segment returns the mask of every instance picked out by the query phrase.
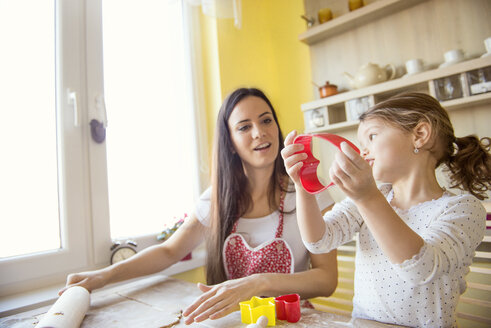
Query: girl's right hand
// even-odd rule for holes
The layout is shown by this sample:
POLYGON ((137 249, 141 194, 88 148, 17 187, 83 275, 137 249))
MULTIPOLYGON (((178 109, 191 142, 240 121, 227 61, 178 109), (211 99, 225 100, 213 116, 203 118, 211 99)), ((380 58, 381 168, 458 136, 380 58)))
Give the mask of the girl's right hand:
POLYGON ((68 275, 67 280, 66 286, 58 292, 59 297, 69 288, 75 286, 80 286, 86 288, 90 292, 93 290, 104 287, 108 282, 108 274, 106 270, 102 269, 103 270, 98 270, 78 273, 70 274, 68 275))
POLYGON ((301 144, 294 144, 293 142, 298 133, 294 130, 287 135, 284 142, 285 146, 283 150, 282 148, 281 154, 284 160, 285 167, 288 174, 296 186, 301 186, 299 175, 299 170, 304 165, 302 161, 307 158, 307 154, 303 151, 305 147, 301 144))

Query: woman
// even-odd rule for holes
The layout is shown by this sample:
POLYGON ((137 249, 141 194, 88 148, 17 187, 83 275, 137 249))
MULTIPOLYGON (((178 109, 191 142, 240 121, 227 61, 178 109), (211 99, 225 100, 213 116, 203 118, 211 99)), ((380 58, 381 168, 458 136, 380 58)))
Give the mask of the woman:
MULTIPOLYGON (((219 112, 215 137, 212 180, 212 186, 202 195, 194 213, 165 243, 151 247, 124 261, 100 270, 69 275, 67 279, 67 286, 80 285, 92 291, 107 284, 158 272, 177 262, 207 238, 207 285, 197 284, 204 293, 183 312, 187 324, 212 319, 217 319, 239 309, 238 303, 254 296, 275 296, 284 294, 297 293, 303 298, 332 295, 337 285, 337 270, 336 251, 317 255, 310 254, 303 245, 296 221, 295 206, 295 195, 284 167, 280 152, 283 147, 283 139, 273 107, 268 99, 260 90, 241 88, 229 94, 219 112)), ((318 198, 321 211, 333 202, 327 195, 327 199, 318 198)))

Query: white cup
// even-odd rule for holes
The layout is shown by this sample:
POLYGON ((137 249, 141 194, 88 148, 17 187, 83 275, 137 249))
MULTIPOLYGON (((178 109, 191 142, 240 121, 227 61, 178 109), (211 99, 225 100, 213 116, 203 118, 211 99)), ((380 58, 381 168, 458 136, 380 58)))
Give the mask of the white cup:
POLYGON ((405 64, 406 70, 408 75, 415 74, 423 71, 424 70, 423 65, 423 61, 420 59, 410 59, 412 60, 408 60, 405 64))
POLYGON ((460 49, 454 49, 446 52, 445 52, 444 56, 445 62, 450 63, 456 62, 460 61, 464 59, 464 54, 462 50, 460 49))
POLYGON ((484 40, 484 42, 487 53, 491 53, 491 37, 488 37, 488 38, 484 40))

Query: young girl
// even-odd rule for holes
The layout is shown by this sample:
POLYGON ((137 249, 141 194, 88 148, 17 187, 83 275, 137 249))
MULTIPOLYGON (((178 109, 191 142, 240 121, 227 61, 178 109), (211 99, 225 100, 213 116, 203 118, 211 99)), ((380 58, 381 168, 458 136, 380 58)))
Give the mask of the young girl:
POLYGON ((348 197, 322 217, 312 196, 301 187, 298 173, 306 154, 301 152, 304 146, 292 143, 296 133, 288 134, 282 154, 288 173, 294 182, 297 192, 297 217, 304 245, 313 253, 327 252, 349 241, 358 233, 353 308, 353 316, 394 324, 422 327, 456 327, 455 310, 459 297, 466 289, 465 277, 468 272, 476 248, 483 239, 486 213, 479 199, 484 199, 491 183, 490 139, 486 137, 480 140, 474 136, 456 138, 449 117, 438 101, 428 95, 419 93, 405 93, 375 105, 360 117, 358 136, 362 150, 361 157, 345 143, 341 145, 342 151, 337 153, 330 169, 330 178, 348 197), (439 186, 434 170, 442 164, 447 166, 453 187, 459 187, 470 194, 456 195, 439 186), (375 181, 382 183, 378 188, 375 181))
MULTIPOLYGON (((239 302, 248 300, 253 296, 278 296, 284 294, 298 293, 304 298, 332 295, 337 285, 337 270, 336 251, 326 254, 310 254, 303 244, 298 228, 295 209, 295 194, 289 180, 280 152, 283 147, 283 139, 274 109, 267 97, 260 90, 241 88, 230 94, 225 100, 218 115, 215 137, 212 177, 212 185, 200 198, 194 214, 164 243, 146 249, 131 258, 100 270, 68 275, 67 286, 80 285, 91 291, 111 283, 158 272, 177 262, 206 239, 207 243, 207 285, 198 284, 203 294, 183 312, 186 324, 222 317, 239 308, 239 302)), ((324 209, 332 204, 332 199, 325 193, 314 203, 324 209)))

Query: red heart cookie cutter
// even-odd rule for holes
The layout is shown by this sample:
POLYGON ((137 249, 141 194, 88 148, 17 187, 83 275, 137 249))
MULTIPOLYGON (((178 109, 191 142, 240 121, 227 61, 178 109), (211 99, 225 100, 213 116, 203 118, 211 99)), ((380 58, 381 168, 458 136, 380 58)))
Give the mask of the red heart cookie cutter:
POLYGON ((275 298, 276 315, 277 319, 282 320, 286 320, 289 322, 294 323, 299 321, 301 316, 300 307, 300 296, 297 294, 291 294, 287 295, 283 295, 275 298))
POLYGON ((320 162, 320 161, 312 155, 311 142, 313 137, 321 138, 328 141, 339 149, 342 142, 345 142, 360 154, 360 150, 352 143, 348 140, 338 135, 327 133, 319 133, 317 134, 303 134, 299 135, 295 138, 293 143, 304 145, 304 150, 300 152, 305 152, 308 157, 303 161, 303 165, 300 169, 299 175, 303 188, 308 192, 312 194, 318 193, 334 185, 333 181, 326 186, 319 181, 317 173, 317 168, 320 162))

